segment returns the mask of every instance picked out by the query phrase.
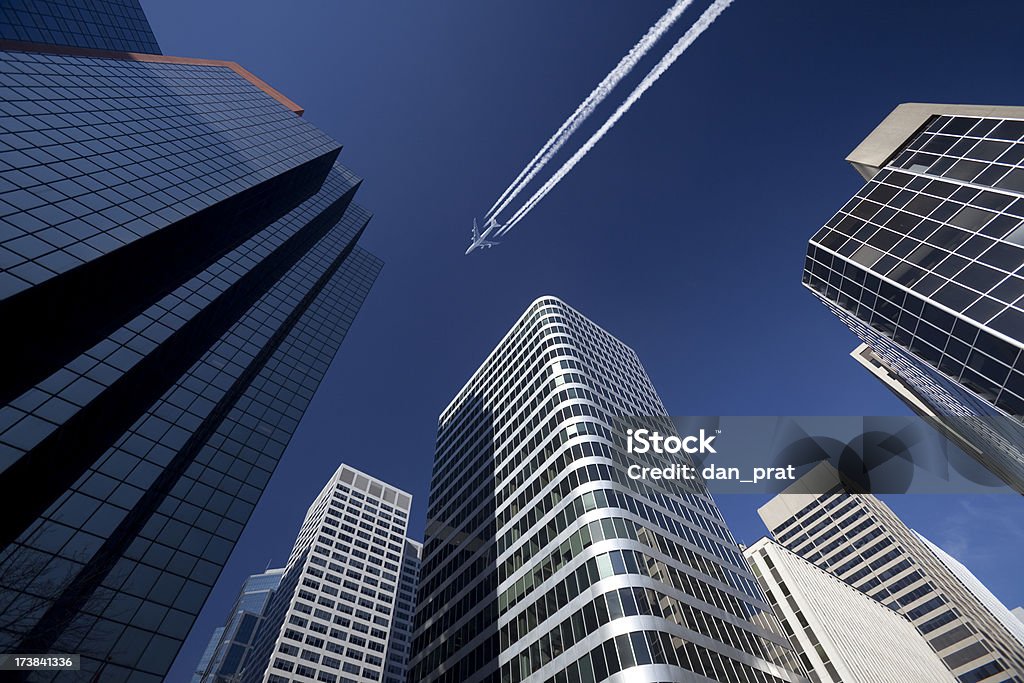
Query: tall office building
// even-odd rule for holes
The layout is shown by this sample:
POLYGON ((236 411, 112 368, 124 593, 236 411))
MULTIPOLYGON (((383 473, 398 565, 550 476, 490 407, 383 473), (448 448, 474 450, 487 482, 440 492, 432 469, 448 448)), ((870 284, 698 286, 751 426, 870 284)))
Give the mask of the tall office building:
MULTIPOLYGON (((360 181, 336 162, 340 145, 300 117, 299 107, 235 63, 161 56, 158 50, 136 2, 126 0, 52 1, 6 4, 0 12, 0 315, 4 328, 0 358, 0 498, 19 501, 0 520, 0 652, 82 653, 84 679, 159 682, 166 673, 380 268, 379 260, 356 246, 370 215, 352 201, 360 181)), ((55 674, 40 672, 30 678, 44 681, 55 674)))
POLYGON ((412 651, 412 633, 415 614, 416 592, 422 556, 422 544, 410 539, 406 539, 398 585, 398 590, 387 652, 383 683, 406 683, 408 666, 412 651))
POLYGON ((1019 619, 1024 624, 1024 607, 1016 607, 1011 611, 1013 615, 1019 619))
MULTIPOLYGON (((712 499, 702 485, 673 481, 641 481, 628 478, 627 467, 642 457, 624 453, 622 436, 614 433, 618 418, 631 415, 666 416, 666 411, 633 350, 556 298, 542 297, 534 301, 440 415, 419 589, 410 683, 555 682, 710 680, 725 682, 802 681, 799 664, 712 499)), ((643 465, 669 464, 669 459, 643 456, 643 465)))
POLYGON ((15 41, 123 52, 161 54, 153 32, 138 0, 13 0, 5 3, 0 10, 0 40, 15 41))
POLYGON ((192 683, 235 683, 255 642, 256 634, 267 612, 271 598, 279 586, 285 569, 269 569, 265 572, 247 577, 224 626, 216 628, 197 668, 192 683))
MULTIPOLYGON (((343 464, 326 484, 309 509, 292 550, 280 586, 271 601, 251 654, 247 658, 240 679, 246 683, 284 683, 315 680, 324 683, 359 683, 385 680, 385 658, 399 666, 406 664, 398 649, 390 650, 393 632, 408 633, 412 605, 398 606, 399 601, 409 601, 408 584, 403 559, 409 544, 406 534, 412 499, 410 494, 343 464)), ((415 568, 416 560, 409 560, 408 569, 415 568)))
POLYGON ((982 452, 970 438, 957 431, 957 425, 943 414, 937 412, 937 406, 920 395, 888 361, 882 357, 867 344, 862 343, 850 354, 852 358, 901 400, 916 414, 937 430, 964 452, 984 464, 986 459, 982 452))
POLYGON ((225 627, 217 627, 214 631, 201 657, 194 673, 191 679, 191 683, 200 683, 219 644, 221 636, 225 627))
POLYGON ((743 552, 812 680, 818 683, 906 683, 910 681, 933 683, 955 683, 953 676, 920 634, 906 618, 768 539, 762 539, 743 552))
POLYGON ((1017 642, 1017 647, 1024 651, 1024 626, 1004 604, 968 569, 960 562, 923 536, 915 533, 921 542, 930 550, 937 560, 949 570, 964 587, 976 598, 980 608, 986 611, 995 619, 1001 623, 1017 642))
POLYGON ((802 282, 863 340, 908 393, 943 419, 943 431, 969 441, 968 451, 1015 489, 1024 494, 1024 354, 1024 182, 1024 108, 927 104, 900 104, 847 158, 868 183, 810 239, 802 282))
POLYGON ((909 618, 960 683, 1024 683, 1024 644, 977 590, 972 590, 932 545, 906 526, 885 504, 870 494, 849 494, 838 474, 828 463, 820 463, 757 511, 779 544, 825 570, 879 602, 909 618))

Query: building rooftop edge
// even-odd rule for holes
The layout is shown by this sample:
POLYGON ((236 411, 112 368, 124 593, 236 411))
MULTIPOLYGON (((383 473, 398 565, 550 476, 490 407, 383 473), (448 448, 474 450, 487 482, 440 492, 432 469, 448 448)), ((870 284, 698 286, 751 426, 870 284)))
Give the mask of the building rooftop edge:
POLYGON ((513 323, 506 332, 458 390, 452 398, 439 414, 439 422, 441 417, 451 409, 462 397, 462 395, 488 362, 498 351, 501 346, 510 336, 516 328, 527 316, 532 308, 541 301, 545 299, 552 299, 558 301, 560 305, 569 306, 557 296, 549 295, 540 295, 530 302, 526 307, 523 312, 513 323))
POLYGON ((146 53, 121 52, 79 47, 55 45, 22 41, 0 40, 0 50, 99 58, 144 62, 210 66, 216 66, 229 68, 297 115, 302 117, 304 109, 268 84, 237 63, 232 61, 179 57, 146 53))
POLYGON ((910 102, 900 104, 845 158, 866 181, 876 174, 904 143, 922 127, 934 115, 987 116, 1024 119, 1024 106, 952 104, 910 102))
POLYGON ((841 481, 839 472, 826 460, 815 466, 763 505, 758 508, 757 512, 763 523, 771 530, 775 528, 821 496, 824 491, 841 481))
POLYGON ((410 500, 410 511, 411 509, 411 501, 415 498, 412 494, 399 487, 346 463, 341 463, 332 476, 332 481, 337 478, 343 470, 347 469, 356 473, 397 492, 408 496, 410 500))
POLYGON ((526 307, 524 311, 515 321, 464 383, 458 390, 453 397, 439 413, 439 424, 446 413, 461 400, 468 387, 481 372, 494 355, 498 352, 504 342, 510 337, 517 327, 527 316, 535 305, 544 300, 553 300, 584 318, 600 330, 620 343, 636 356, 635 350, 616 336, 569 304, 559 297, 554 295, 541 295, 532 300, 526 307))

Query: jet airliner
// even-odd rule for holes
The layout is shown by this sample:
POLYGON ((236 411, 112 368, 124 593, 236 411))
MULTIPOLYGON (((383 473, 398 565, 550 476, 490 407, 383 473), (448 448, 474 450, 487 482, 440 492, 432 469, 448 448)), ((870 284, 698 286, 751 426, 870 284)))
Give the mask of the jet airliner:
POLYGON ((492 217, 484 227, 483 233, 481 234, 475 218, 474 217, 473 224, 471 243, 465 254, 471 253, 474 249, 481 248, 488 248, 500 243, 487 239, 492 232, 503 227, 497 223, 496 219, 492 217))

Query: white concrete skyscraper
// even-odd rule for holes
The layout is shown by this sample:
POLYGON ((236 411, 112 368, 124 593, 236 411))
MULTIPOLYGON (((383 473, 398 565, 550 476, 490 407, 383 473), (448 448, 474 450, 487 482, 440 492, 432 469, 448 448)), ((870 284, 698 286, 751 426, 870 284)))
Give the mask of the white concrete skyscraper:
POLYGON ((375 682, 384 681, 386 656, 394 629, 408 632, 409 624, 395 622, 408 618, 411 609, 395 609, 400 596, 400 576, 407 545, 406 533, 412 498, 408 493, 342 464, 310 507, 287 563, 281 584, 273 597, 252 652, 245 663, 242 679, 245 683, 290 683, 294 681, 330 683, 375 682))
MULTIPOLYGON (((542 297, 533 302, 440 415, 409 680, 418 683, 548 683, 703 681, 774 683, 804 681, 792 650, 712 499, 701 484, 630 479, 626 470, 641 457, 627 454, 614 427, 624 416, 663 416, 667 413, 633 350, 555 297, 542 297)), ((669 464, 669 458, 645 457, 641 465, 669 464)))
POLYGON ((955 683, 955 679, 934 651, 905 617, 891 610, 827 572, 808 562, 769 539, 762 539, 743 552, 809 674, 816 683, 906 683, 910 681, 926 681, 930 683, 955 683))
POLYGON ((947 555, 905 525, 886 505, 873 495, 847 492, 834 468, 822 462, 757 511, 777 542, 888 607, 908 617, 961 683, 1024 683, 1024 644, 978 589, 965 584, 967 569, 952 571, 947 555))

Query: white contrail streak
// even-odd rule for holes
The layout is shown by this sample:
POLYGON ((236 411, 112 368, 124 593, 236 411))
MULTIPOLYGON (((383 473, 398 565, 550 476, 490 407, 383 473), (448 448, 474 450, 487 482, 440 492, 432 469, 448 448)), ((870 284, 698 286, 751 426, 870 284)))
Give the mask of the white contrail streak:
POLYGON ((513 227, 556 185, 565 177, 582 158, 586 155, 632 106, 672 65, 734 0, 716 0, 697 20, 648 74, 611 116, 591 137, 513 216, 497 234, 504 235, 513 227))
POLYGON ((505 209, 523 189, 561 148, 597 107, 630 72, 693 2, 693 0, 677 0, 673 6, 653 25, 643 37, 596 87, 526 166, 485 215, 485 220, 505 209))

